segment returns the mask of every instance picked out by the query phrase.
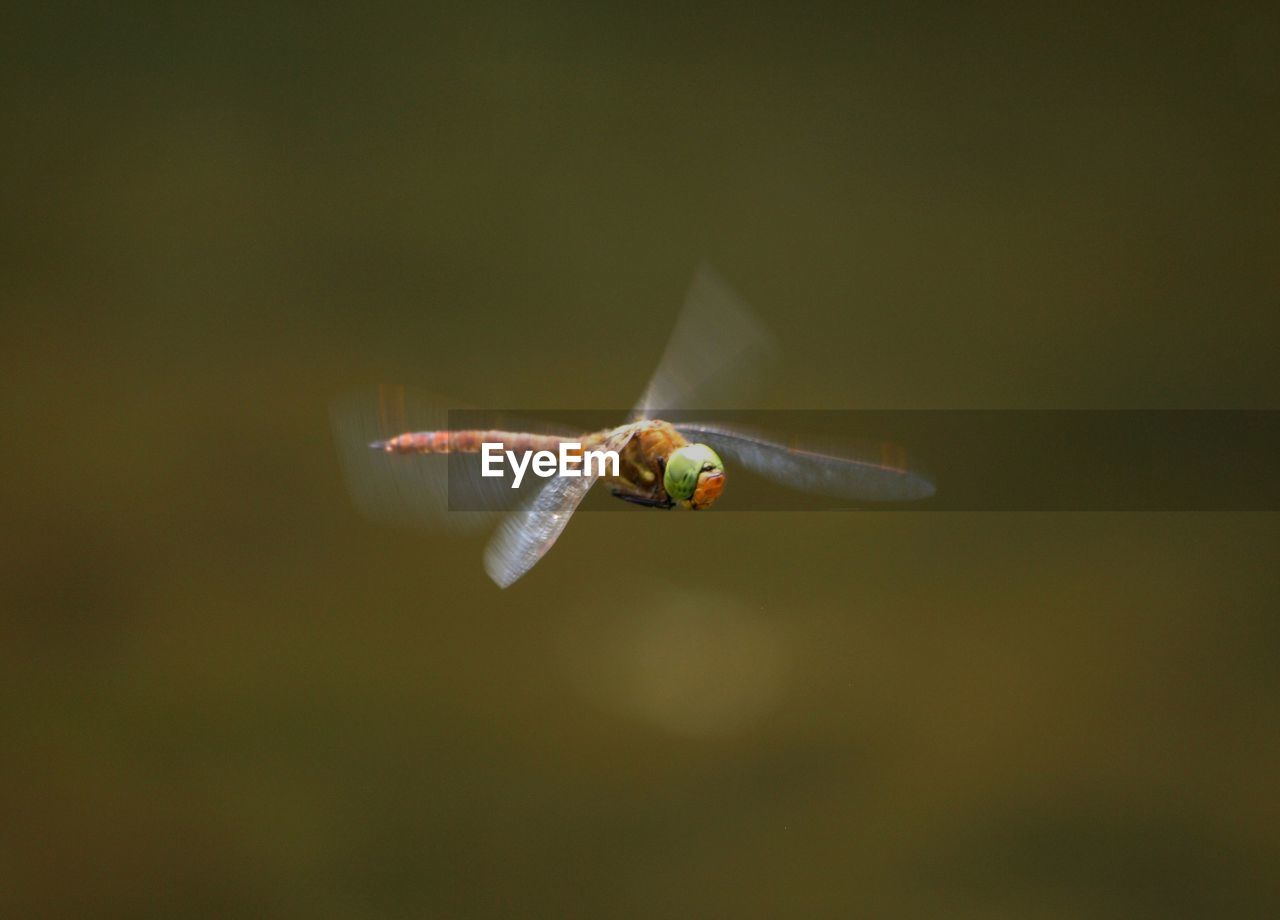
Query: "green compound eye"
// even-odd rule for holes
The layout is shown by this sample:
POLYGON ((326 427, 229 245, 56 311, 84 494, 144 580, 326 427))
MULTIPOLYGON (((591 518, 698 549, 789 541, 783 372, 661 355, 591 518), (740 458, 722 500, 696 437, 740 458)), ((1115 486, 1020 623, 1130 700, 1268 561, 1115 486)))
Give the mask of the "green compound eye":
POLYGON ((669 497, 676 501, 689 501, 695 493, 700 475, 707 473, 723 472, 723 463, 711 448, 701 444, 693 444, 677 449, 668 457, 663 481, 664 487, 669 497))

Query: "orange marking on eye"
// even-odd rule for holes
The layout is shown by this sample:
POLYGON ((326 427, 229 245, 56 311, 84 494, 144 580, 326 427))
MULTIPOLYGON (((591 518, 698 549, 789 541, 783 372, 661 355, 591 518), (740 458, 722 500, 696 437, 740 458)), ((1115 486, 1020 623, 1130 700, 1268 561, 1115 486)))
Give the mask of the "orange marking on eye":
POLYGON ((724 473, 716 473, 700 475, 691 503, 698 508, 707 507, 717 499, 723 490, 724 482, 724 473))

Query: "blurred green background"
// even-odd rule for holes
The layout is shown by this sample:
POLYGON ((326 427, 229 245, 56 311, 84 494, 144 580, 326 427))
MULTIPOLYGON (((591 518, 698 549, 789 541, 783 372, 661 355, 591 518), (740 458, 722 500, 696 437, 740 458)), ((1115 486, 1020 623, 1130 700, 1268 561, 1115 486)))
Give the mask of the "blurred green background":
POLYGON ((1103 4, 1035 9, 1013 4, 804 7, 361 5, 155 5, 10 8, 0 42, 4 446, 0 730, 0 905, 5 916, 882 916, 993 917, 1274 916, 1280 907, 1280 642, 1275 515, 582 514, 541 567, 504 593, 481 570, 482 541, 380 529, 356 516, 346 497, 326 414, 333 397, 370 381, 405 381, 482 406, 628 406, 646 381, 698 259, 715 263, 779 335, 783 364, 763 407, 1275 408, 1280 170, 1280 20, 1272 4, 1103 4))

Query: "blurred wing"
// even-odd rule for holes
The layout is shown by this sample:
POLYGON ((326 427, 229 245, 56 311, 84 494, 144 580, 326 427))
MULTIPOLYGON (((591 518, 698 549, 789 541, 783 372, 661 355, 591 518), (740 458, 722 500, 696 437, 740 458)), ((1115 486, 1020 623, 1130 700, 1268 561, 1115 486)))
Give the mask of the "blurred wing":
POLYGON ((527 490, 513 490, 506 478, 482 477, 479 454, 427 455, 401 455, 372 450, 369 444, 407 432, 443 430, 449 426, 449 412, 443 400, 435 400, 399 385, 385 385, 354 393, 336 400, 330 409, 333 431, 348 490, 355 506, 366 516, 381 523, 459 531, 475 529, 491 524, 497 514, 514 509, 529 494, 527 490))
POLYGON ((744 379, 759 376, 762 365, 770 363, 774 352, 773 339, 748 308, 720 276, 704 263, 698 270, 663 355, 645 393, 633 412, 634 418, 655 418, 664 410, 676 408, 700 409, 725 407, 726 400, 744 379))
MULTIPOLYGON (((530 570, 554 544, 578 506, 599 477, 595 476, 567 477, 557 476, 549 481, 535 497, 527 509, 510 514, 505 518, 485 550, 485 571, 500 588, 508 587, 530 570)), ((628 430, 605 441, 602 448, 619 452, 631 438, 632 432, 628 430)))
POLYGON ((779 444, 747 431, 716 424, 677 424, 679 431, 693 441, 706 443, 730 461, 739 464, 757 474, 794 489, 857 501, 903 502, 921 500, 933 495, 936 489, 930 478, 910 466, 905 448, 889 443, 863 447, 842 446, 828 451, 813 450, 794 444, 779 444))

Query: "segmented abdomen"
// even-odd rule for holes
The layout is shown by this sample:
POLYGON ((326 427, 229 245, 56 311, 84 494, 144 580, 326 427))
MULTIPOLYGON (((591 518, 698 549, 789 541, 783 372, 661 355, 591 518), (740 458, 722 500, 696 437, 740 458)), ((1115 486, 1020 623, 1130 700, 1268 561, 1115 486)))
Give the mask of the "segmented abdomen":
POLYGON ((547 450, 555 452, 563 440, 577 440, 559 436, 495 430, 469 430, 453 431, 443 430, 405 433, 384 441, 376 442, 370 446, 390 453, 416 454, 480 453, 484 443, 499 443, 502 450, 521 452, 547 450))

